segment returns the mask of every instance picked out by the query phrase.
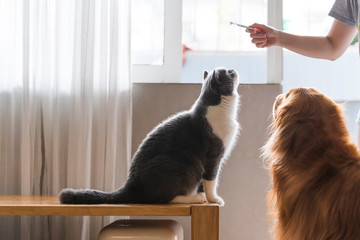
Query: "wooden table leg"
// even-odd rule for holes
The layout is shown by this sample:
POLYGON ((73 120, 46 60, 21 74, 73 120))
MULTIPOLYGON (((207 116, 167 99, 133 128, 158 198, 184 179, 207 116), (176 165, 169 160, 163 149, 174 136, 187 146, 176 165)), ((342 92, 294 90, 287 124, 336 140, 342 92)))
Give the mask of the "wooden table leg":
POLYGON ((193 205, 191 208, 191 240, 219 240, 219 206, 217 205, 203 206, 205 205, 193 205))

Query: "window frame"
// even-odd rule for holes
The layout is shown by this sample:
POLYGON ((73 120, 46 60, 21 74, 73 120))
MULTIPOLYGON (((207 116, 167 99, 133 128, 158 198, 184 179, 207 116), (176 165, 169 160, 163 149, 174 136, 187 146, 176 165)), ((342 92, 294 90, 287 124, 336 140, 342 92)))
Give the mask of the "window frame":
MULTIPOLYGON (((271 47, 267 49, 267 83, 280 84, 283 79, 283 49, 280 47, 271 47)), ((268 25, 273 27, 277 29, 283 29, 283 0, 268 0, 268 25)))

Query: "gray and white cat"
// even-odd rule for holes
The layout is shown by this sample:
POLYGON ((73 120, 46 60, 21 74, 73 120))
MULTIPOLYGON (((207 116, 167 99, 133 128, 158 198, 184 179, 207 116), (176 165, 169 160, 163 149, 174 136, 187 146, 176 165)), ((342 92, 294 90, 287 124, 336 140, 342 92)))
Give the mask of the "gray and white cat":
POLYGON ((202 203, 209 202, 224 205, 223 199, 217 195, 218 176, 223 162, 228 158, 235 144, 239 129, 239 125, 237 121, 237 114, 239 103, 239 96, 237 90, 239 84, 238 75, 235 70, 227 70, 223 68, 218 68, 209 73, 204 71, 204 79, 200 95, 190 110, 179 113, 162 122, 148 134, 139 147, 133 158, 128 179, 123 187, 113 192, 105 192, 87 189, 83 190, 65 189, 60 192, 59 197, 61 203, 70 204, 95 204, 108 203, 112 204, 133 203, 202 203))

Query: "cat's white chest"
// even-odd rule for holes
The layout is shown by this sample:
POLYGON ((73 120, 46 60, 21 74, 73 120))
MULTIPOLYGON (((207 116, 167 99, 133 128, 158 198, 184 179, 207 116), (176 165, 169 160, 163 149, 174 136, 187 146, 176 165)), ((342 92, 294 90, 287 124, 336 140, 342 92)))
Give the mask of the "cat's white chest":
POLYGON ((239 124, 237 121, 238 97, 239 96, 225 96, 227 97, 222 97, 222 101, 219 105, 213 106, 208 107, 208 112, 207 110, 206 118, 210 125, 213 131, 213 133, 221 139, 224 145, 226 151, 231 151, 232 148, 236 140, 237 135, 239 130, 239 124))

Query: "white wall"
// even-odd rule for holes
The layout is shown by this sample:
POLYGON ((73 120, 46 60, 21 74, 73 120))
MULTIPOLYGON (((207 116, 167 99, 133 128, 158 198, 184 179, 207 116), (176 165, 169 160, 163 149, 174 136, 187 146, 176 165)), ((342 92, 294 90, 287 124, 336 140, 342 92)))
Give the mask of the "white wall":
MULTIPOLYGON (((242 126, 242 130, 236 146, 230 158, 221 173, 220 180, 219 193, 225 201, 225 206, 220 209, 220 239, 225 240, 260 240, 269 239, 266 211, 265 198, 269 185, 269 179, 266 171, 263 167, 262 161, 259 157, 260 153, 259 148, 265 143, 267 128, 270 122, 270 115, 273 102, 275 98, 281 91, 281 85, 251 84, 247 85, 240 85, 239 90, 241 97, 241 108, 238 119, 242 126)), ((198 96, 201 88, 200 84, 134 84, 133 93, 133 153, 149 131, 162 120, 175 113, 189 108, 198 96)), ((186 217, 174 218, 181 223, 185 230, 185 239, 190 240, 190 218, 186 217)))

